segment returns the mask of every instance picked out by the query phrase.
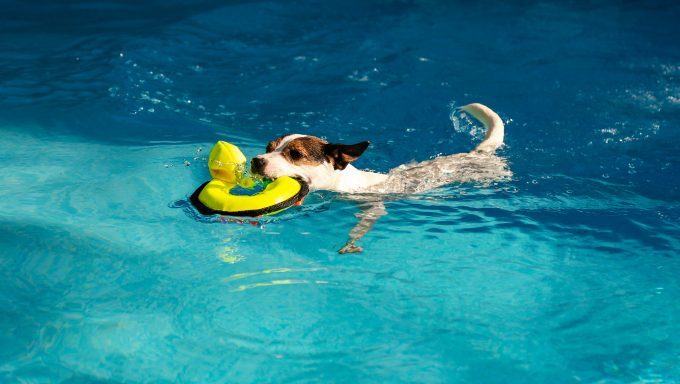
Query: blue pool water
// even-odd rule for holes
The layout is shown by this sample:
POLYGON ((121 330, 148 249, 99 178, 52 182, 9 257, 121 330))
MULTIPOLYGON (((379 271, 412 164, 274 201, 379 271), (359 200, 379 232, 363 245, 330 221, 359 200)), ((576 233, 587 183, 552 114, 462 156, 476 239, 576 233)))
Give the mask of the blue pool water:
POLYGON ((146 2, 3 2, 0 24, 0 382, 256 382, 579 383, 680 382, 680 54, 680 7, 672 2, 520 2, 513 4, 423 1, 339 2, 146 2), (421 195, 387 200, 387 213, 362 242, 363 254, 336 254, 356 221, 357 205, 331 192, 313 193, 304 205, 254 225, 200 218, 186 203, 187 196, 209 176, 203 158, 215 140, 230 140, 251 156, 262 152, 268 139, 299 131, 342 142, 371 141, 372 145, 356 166, 385 172, 402 163, 470 150, 483 134, 477 124, 449 119, 453 107, 476 101, 492 106, 507 123, 505 147, 499 152, 514 173, 511 181, 447 186, 421 195))

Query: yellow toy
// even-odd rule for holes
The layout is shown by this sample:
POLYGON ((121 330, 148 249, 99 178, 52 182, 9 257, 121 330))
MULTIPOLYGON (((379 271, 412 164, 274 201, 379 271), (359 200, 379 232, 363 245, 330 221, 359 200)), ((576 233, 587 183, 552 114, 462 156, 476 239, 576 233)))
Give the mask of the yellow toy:
POLYGON ((200 213, 207 215, 218 214, 255 217, 277 213, 294 205, 299 205, 309 191, 307 184, 299 180, 286 176, 278 178, 266 186, 263 191, 252 195, 234 195, 230 193, 235 186, 251 189, 257 184, 252 178, 244 176, 246 168, 246 159, 240 149, 234 145, 223 141, 218 141, 212 149, 209 156, 208 166, 213 179, 203 184, 191 195, 190 200, 200 213))

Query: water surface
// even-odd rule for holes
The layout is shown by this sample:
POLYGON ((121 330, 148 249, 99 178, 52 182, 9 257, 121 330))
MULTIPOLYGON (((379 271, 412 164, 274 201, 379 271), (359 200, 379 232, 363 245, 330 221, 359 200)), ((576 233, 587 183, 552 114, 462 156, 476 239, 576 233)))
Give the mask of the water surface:
POLYGON ((0 360, 0 381, 13 382, 557 382, 677 382, 680 375, 680 262, 677 257, 680 234, 680 113, 679 7, 671 2, 563 4, 559 2, 476 3, 420 2, 143 2, 32 4, 6 1, 0 20, 0 360), (338 254, 356 220, 358 205, 332 193, 314 193, 303 206, 258 223, 200 218, 185 202, 188 195, 209 177, 204 158, 214 140, 230 140, 251 156, 262 152, 267 141, 286 133, 306 133, 345 143, 370 140, 372 145, 356 166, 383 172, 404 163, 470 150, 484 134, 479 124, 450 116, 454 107, 479 101, 495 109, 506 122, 506 146, 498 153, 512 171, 511 180, 448 185, 423 194, 389 199, 387 213, 361 243, 365 251, 354 256, 338 254))

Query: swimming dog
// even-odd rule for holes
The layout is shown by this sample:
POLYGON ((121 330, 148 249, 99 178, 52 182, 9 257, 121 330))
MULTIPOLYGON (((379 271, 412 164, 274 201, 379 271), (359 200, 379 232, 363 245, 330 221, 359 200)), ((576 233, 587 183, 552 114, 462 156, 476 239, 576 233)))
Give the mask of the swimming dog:
POLYGON ((477 182, 492 181, 512 176, 503 158, 495 156, 495 151, 504 143, 504 124, 499 115, 485 105, 474 103, 459 108, 459 110, 472 116, 483 124, 486 129, 485 139, 470 152, 437 157, 423 162, 402 165, 385 174, 356 169, 351 163, 358 159, 371 144, 367 141, 354 144, 333 144, 317 137, 299 134, 292 134, 280 137, 268 143, 265 154, 254 157, 251 162, 251 173, 269 178, 275 178, 283 176, 297 177, 307 182, 311 190, 327 190, 355 196, 350 198, 363 202, 364 210, 357 215, 360 220, 350 233, 348 242, 338 252, 343 253, 352 253, 361 252, 362 248, 356 244, 373 226, 378 218, 386 213, 381 195, 390 194, 410 194, 423 192, 440 186, 457 182, 477 182))

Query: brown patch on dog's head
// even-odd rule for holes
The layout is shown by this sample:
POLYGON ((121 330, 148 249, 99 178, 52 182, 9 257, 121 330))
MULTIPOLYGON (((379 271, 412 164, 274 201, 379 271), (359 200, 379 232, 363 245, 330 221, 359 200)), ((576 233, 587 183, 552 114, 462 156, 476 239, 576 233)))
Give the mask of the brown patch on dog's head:
POLYGON ((266 147, 266 153, 268 153, 272 152, 278 147, 281 142, 286 136, 282 136, 270 142, 269 142, 266 147))
POLYGON ((313 166, 322 164, 326 158, 324 147, 329 144, 325 141, 319 138, 311 136, 306 136, 294 139, 287 143, 280 153, 291 163, 299 166, 306 165, 311 165, 313 166))
POLYGON ((330 178, 334 170, 343 170, 352 162, 359 158, 369 145, 369 141, 350 145, 332 144, 318 137, 295 134, 281 137, 269 142, 267 146, 267 153, 254 157, 251 162, 251 172, 271 178, 275 178, 283 176, 296 176, 323 185, 323 180, 330 178))
POLYGON ((285 159, 291 163, 299 166, 308 165, 314 166, 319 165, 326 161, 333 165, 334 169, 341 170, 345 169, 348 164, 356 160, 366 150, 370 143, 366 141, 359 143, 350 145, 338 144, 331 144, 319 138, 311 136, 306 136, 294 139, 287 143, 281 152, 285 159))

